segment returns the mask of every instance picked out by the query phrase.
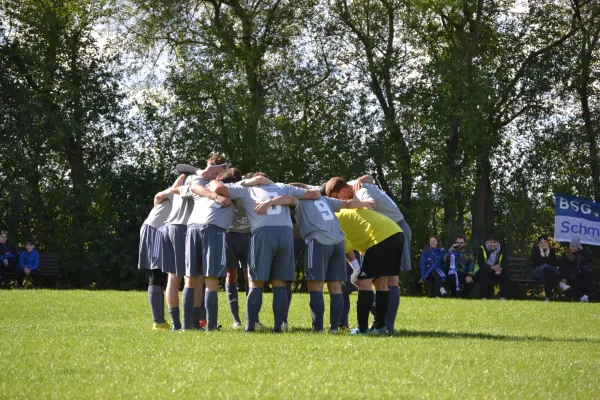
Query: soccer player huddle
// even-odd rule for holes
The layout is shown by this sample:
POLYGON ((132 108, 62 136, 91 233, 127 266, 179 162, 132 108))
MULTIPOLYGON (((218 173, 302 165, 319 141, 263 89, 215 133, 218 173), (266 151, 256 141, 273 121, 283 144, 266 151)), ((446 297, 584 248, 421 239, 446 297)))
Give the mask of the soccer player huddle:
POLYGON ((238 169, 229 167, 223 155, 215 154, 208 159, 206 168, 202 170, 186 165, 177 165, 179 176, 172 186, 155 195, 153 208, 140 231, 139 268, 149 271, 148 297, 155 329, 214 331, 220 329, 218 311, 218 291, 221 278, 225 278, 225 288, 235 328, 244 328, 247 333, 264 328, 259 319, 265 284, 270 284, 273 294, 274 333, 286 330, 291 299, 291 284, 295 279, 293 215, 306 245, 304 272, 308 287, 312 329, 317 332, 323 332, 325 308, 323 290, 326 282, 330 297, 329 332, 334 333, 348 324, 349 297, 343 288, 349 281, 358 288, 357 313, 358 327, 351 330, 350 334, 374 334, 393 333, 400 297, 398 278, 400 270, 410 270, 410 229, 396 204, 366 176, 348 183, 336 177, 318 187, 300 183, 285 184, 272 182, 265 174, 259 172, 242 175, 238 169), (248 284, 244 325, 241 320, 238 303, 237 274, 240 267, 248 284), (184 285, 181 302, 183 313, 180 317, 179 288, 183 279, 184 285), (167 324, 164 313, 165 293, 171 325, 167 324), (374 322, 369 326, 369 314, 374 312, 374 322))

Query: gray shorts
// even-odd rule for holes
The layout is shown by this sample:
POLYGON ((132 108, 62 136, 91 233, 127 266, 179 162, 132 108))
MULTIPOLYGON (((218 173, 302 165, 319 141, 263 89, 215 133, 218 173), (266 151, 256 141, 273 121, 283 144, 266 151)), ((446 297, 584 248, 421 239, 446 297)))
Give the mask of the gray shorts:
POLYGON ((411 230, 405 219, 402 220, 397 222, 404 234, 404 246, 402 256, 401 267, 402 271, 411 271, 411 230))
POLYGON ((165 225, 165 228, 163 238, 164 238, 162 256, 162 268, 163 272, 172 273, 178 276, 185 276, 186 260, 185 250, 187 226, 183 225, 165 225))
POLYGON ((217 278, 226 277, 226 267, 225 230, 215 225, 207 225, 193 224, 188 226, 186 245, 186 271, 185 276, 201 276, 217 278))
POLYGON ((250 281, 268 281, 273 279, 287 281, 295 281, 294 251, 293 240, 293 232, 291 228, 282 226, 267 226, 260 228, 253 232, 250 244, 250 250, 248 274, 250 281))
POLYGON ((163 229, 157 229, 150 225, 144 224, 140 231, 139 255, 138 262, 138 269, 152 270, 157 269, 161 269, 162 259, 163 229))
POLYGON ((304 269, 306 280, 313 281, 326 281, 330 282, 337 281, 346 281, 346 262, 344 240, 334 245, 324 245, 314 240, 307 241, 305 256, 304 269))
POLYGON ((228 232, 226 235, 226 255, 227 267, 228 269, 247 268, 248 264, 248 253, 249 251, 251 234, 249 233, 228 232))

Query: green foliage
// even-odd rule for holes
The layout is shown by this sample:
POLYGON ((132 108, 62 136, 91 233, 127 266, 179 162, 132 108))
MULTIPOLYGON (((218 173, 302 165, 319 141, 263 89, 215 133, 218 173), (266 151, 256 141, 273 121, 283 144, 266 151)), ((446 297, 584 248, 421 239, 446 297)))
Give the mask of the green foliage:
POLYGON ((33 236, 42 250, 61 254, 62 285, 126 288, 144 284, 136 269, 138 229, 150 209, 153 194, 171 184, 173 165, 180 162, 202 166, 210 153, 221 152, 242 171, 263 170, 276 180, 320 183, 335 175, 350 179, 369 172, 392 198, 396 199, 413 229, 413 260, 432 233, 449 244, 457 234, 466 234, 474 245, 494 230, 513 254, 528 254, 538 235, 553 232, 553 193, 559 191, 600 200, 599 111, 600 10, 597 3, 547 0, 524 3, 517 1, 451 0, 275 0, 195 0, 29 1, 3 0, 0 10, 0 229, 8 229, 14 243, 33 236))

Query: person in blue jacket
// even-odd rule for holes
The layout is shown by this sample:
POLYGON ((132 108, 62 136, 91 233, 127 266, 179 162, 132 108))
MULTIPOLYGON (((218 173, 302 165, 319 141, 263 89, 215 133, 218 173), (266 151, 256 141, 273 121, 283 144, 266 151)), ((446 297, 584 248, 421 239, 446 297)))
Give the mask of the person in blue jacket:
POLYGON ((421 279, 419 283, 423 284, 428 280, 433 282, 433 292, 435 297, 445 297, 448 293, 444 285, 446 278, 443 262, 445 251, 440 245, 438 238, 432 235, 429 239, 429 245, 422 250, 420 265, 421 271, 421 279))
POLYGON ((23 283, 26 276, 31 276, 33 281, 34 288, 39 288, 40 286, 39 266, 40 258, 38 251, 35 249, 35 245, 33 241, 25 241, 25 250, 22 250, 19 256, 19 260, 17 272, 17 276, 19 288, 23 288, 23 283))
POLYGON ((0 231, 0 283, 2 280, 2 274, 5 272, 13 272, 17 263, 17 257, 16 252, 14 248, 8 241, 8 233, 5 231, 0 231))

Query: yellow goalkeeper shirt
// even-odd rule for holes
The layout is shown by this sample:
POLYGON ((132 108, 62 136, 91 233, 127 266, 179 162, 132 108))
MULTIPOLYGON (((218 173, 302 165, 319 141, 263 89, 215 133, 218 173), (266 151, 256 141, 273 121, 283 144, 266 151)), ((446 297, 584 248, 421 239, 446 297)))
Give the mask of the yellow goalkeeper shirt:
POLYGON ((393 235, 402 231, 398 224, 391 219, 375 211, 364 209, 343 209, 335 214, 345 235, 345 246, 346 252, 356 250, 363 254, 371 247, 383 241, 393 235))

